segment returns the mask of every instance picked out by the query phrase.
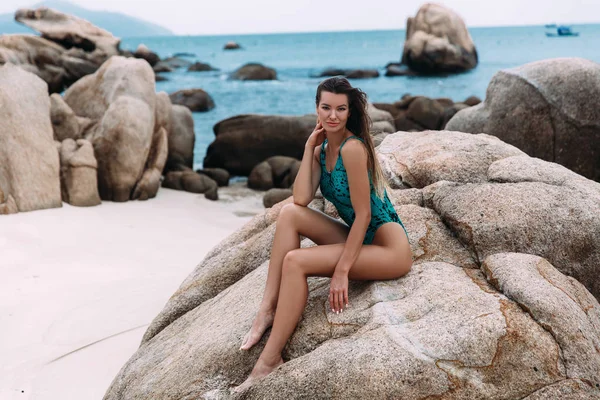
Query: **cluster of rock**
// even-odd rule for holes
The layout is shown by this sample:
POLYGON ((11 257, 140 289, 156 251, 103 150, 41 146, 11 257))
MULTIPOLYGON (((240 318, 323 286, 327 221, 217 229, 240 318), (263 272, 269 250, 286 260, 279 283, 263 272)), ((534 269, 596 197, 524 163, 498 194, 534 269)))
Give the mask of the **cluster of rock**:
POLYGON ((332 69, 327 69, 321 72, 318 77, 343 76, 349 79, 357 79, 376 78, 380 76, 379 71, 375 69, 348 69, 330 68, 332 69))
MULTIPOLYGON (((412 271, 400 279, 383 282, 349 282, 350 309, 338 315, 327 312, 329 287, 327 278, 309 278, 309 299, 300 322, 283 351, 285 363, 239 396, 246 399, 271 398, 485 398, 489 399, 600 398, 600 283, 597 279, 600 258, 600 185, 553 163, 530 157, 493 136, 446 131, 400 132, 387 136, 377 150, 385 174, 391 184, 390 197, 407 229, 414 260, 412 271)), ((104 399, 143 399, 150 393, 156 397, 230 398, 229 389, 245 380, 263 348, 269 332, 250 352, 239 352, 240 341, 250 327, 262 297, 277 216, 290 199, 266 210, 214 248, 186 279, 150 325, 139 348, 114 379, 104 399)), ((330 205, 319 196, 309 206, 329 214, 330 205)), ((315 245, 305 238, 303 248, 315 245)))
POLYGON ((373 103, 374 106, 391 114, 393 118, 394 131, 412 131, 435 130, 442 130, 453 116, 459 111, 480 103, 480 99, 474 96, 469 97, 464 101, 455 103, 452 99, 446 98, 441 98, 433 99, 423 96, 413 96, 406 94, 398 101, 394 103, 373 103))

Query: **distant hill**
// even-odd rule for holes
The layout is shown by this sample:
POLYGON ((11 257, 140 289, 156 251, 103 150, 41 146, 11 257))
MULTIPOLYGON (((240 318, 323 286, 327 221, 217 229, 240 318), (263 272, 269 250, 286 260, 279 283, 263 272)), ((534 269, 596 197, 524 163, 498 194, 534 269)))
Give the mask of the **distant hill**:
MULTIPOLYGON (((32 6, 23 6, 30 8, 36 8, 40 6, 44 6, 88 20, 95 25, 104 29, 121 38, 141 36, 158 36, 173 35, 173 32, 159 25, 149 22, 121 13, 105 11, 96 11, 83 8, 70 2, 58 0, 47 0, 32 6)), ((14 21, 14 12, 7 14, 0 14, 0 34, 9 33, 32 33, 33 31, 27 27, 14 21)))

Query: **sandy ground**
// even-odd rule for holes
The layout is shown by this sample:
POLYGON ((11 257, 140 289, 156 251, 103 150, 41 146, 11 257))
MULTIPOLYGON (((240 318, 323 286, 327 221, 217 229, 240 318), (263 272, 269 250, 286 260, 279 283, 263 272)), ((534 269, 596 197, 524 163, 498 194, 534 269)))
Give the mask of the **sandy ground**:
POLYGON ((221 200, 212 203, 202 196, 161 188, 156 199, 123 203, 104 202, 100 206, 88 208, 73 207, 65 203, 62 208, 0 216, 0 399, 101 399, 118 371, 136 350, 147 327, 182 281, 200 262, 208 251, 262 209, 261 196, 234 187, 219 191, 221 200))

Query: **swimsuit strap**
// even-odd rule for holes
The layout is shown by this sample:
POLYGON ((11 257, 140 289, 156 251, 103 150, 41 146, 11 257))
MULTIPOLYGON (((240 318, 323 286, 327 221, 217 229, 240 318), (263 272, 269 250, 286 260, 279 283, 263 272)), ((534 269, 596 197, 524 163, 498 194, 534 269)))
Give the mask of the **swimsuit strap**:
POLYGON ((340 148, 340 152, 344 145, 348 140, 349 139, 353 138, 359 140, 364 143, 363 139, 355 135, 353 135, 348 137, 341 143, 340 148))

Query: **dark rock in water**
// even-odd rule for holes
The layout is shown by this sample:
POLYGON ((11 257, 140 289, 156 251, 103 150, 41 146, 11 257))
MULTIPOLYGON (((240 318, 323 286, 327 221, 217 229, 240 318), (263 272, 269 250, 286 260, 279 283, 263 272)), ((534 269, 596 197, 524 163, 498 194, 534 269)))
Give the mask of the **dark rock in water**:
POLYGON ((192 111, 204 112, 213 109, 215 106, 213 99, 208 93, 203 90, 198 88, 199 89, 188 89, 180 90, 169 95, 173 104, 182 105, 188 107, 192 111))
POLYGON ((318 76, 319 77, 325 77, 340 76, 344 76, 351 70, 343 69, 334 68, 330 69, 327 69, 321 72, 318 76))
POLYGON ((187 52, 178 52, 173 54, 173 57, 195 57, 197 56, 193 53, 187 52))
POLYGON ((186 170, 184 171, 171 171, 166 174, 162 183, 162 186, 170 189, 181 190, 193 193, 204 193, 206 198, 212 200, 218 200, 218 192, 217 190, 218 186, 216 182, 206 175, 198 174, 191 170, 186 170))
POLYGON ((173 70, 173 68, 172 68, 167 65, 163 63, 159 62, 153 67, 153 71, 156 73, 168 72, 172 72, 173 70))
POLYGON ((209 176, 212 179, 216 181, 219 187, 225 186, 229 185, 230 174, 225 169, 219 168, 208 168, 196 171, 197 173, 209 176))
POLYGON ((277 74, 275 70, 258 63, 248 63, 236 70, 231 76, 232 79, 239 80, 277 80, 277 74))
POLYGON ((184 67, 188 67, 193 64, 192 63, 192 62, 179 57, 169 57, 158 62, 156 65, 157 68, 162 68, 166 67, 171 69, 175 69, 184 67))
POLYGON ((148 47, 142 44, 141 43, 133 54, 134 57, 137 58, 144 59, 153 67, 160 61, 160 57, 155 53, 151 51, 148 47))
POLYGON ((209 146, 203 164, 207 168, 222 168, 227 170, 230 174, 240 176, 248 176, 256 165, 270 157, 280 155, 301 159, 306 140, 315 127, 316 115, 292 116, 239 115, 219 122, 213 128, 216 138, 209 146))
POLYGON ((168 78, 165 77, 161 75, 157 74, 155 74, 155 81, 157 82, 164 81, 168 81, 168 78))
POLYGON ((232 50, 241 49, 241 47, 238 43, 230 41, 231 42, 227 42, 224 46, 224 50, 232 50))
POLYGON ((292 189, 271 188, 273 189, 268 190, 263 197, 263 205, 267 208, 271 208, 276 204, 292 196, 292 189))
POLYGON ((444 112, 444 107, 434 100, 426 97, 419 97, 410 103, 410 105, 407 110, 406 117, 428 129, 439 130, 443 112, 444 112))
POLYGON ((497 72, 489 83, 485 102, 459 112, 447 123, 447 129, 473 133, 485 132, 519 148, 530 156, 560 164, 589 179, 600 181, 600 111, 596 99, 600 99, 600 64, 581 58, 560 58, 540 61, 497 72))
POLYGON ((212 71, 216 71, 219 70, 215 68, 208 64, 200 62, 196 62, 188 67, 188 71, 193 72, 212 71))
POLYGON ((460 72, 472 69, 477 65, 478 61, 477 51, 464 22, 455 12, 441 5, 427 3, 420 8, 416 16, 408 18, 406 26, 406 39, 403 50, 402 63, 414 71, 424 74, 451 73, 460 72))
POLYGON ((283 156, 273 156, 255 166, 252 170, 248 178, 248 187, 253 189, 266 190, 273 188, 289 188, 293 184, 300 167, 301 161, 295 158, 283 156))
POLYGON ((396 64, 388 64, 387 68, 386 66, 386 71, 385 76, 389 77, 398 76, 413 76, 417 75, 415 72, 405 67, 402 67, 396 64))
POLYGON ((379 72, 376 70, 352 70, 345 75, 349 79, 359 79, 372 78, 376 78, 380 76, 379 72))

